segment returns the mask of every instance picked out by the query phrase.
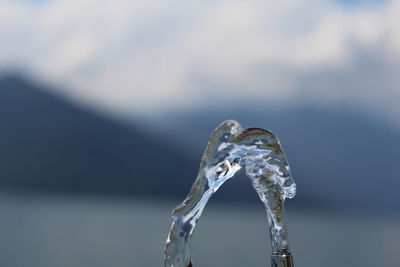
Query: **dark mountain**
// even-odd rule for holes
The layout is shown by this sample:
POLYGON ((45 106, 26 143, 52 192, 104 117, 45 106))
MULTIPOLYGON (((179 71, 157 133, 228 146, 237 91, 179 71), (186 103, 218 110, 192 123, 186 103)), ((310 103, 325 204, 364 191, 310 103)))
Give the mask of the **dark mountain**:
POLYGON ((179 195, 181 199, 191 184, 191 180, 177 179, 183 176, 193 177, 197 170, 197 162, 172 146, 155 131, 150 134, 146 134, 137 129, 95 114, 83 108, 65 101, 60 97, 51 94, 40 86, 18 76, 7 76, 0 79, 0 191, 7 191, 61 193, 82 193, 122 195, 132 196, 143 195, 160 197, 164 196, 179 195))
MULTIPOLYGON (((96 194, 122 196, 173 197, 176 201, 184 199, 196 175, 200 157, 207 142, 209 134, 221 121, 232 118, 237 119, 245 127, 256 126, 273 130, 280 138, 290 161, 293 175, 298 185, 298 193, 294 201, 289 201, 289 205, 299 205, 310 207, 383 210, 399 208, 400 166, 397 162, 400 149, 399 132, 365 113, 356 111, 345 107, 330 109, 303 107, 262 107, 254 105, 243 108, 227 108, 170 113, 141 125, 136 122, 128 125, 99 115, 67 101, 39 85, 18 76, 0 77, 0 191, 37 192, 73 194, 96 194)), ((256 201, 256 196, 247 178, 237 177, 227 182, 214 198, 222 200, 256 201)))
MULTIPOLYGON (((359 209, 371 209, 375 210, 396 209, 400 208, 400 165, 398 164, 400 147, 400 135, 397 130, 371 116, 366 112, 358 111, 349 107, 328 108, 308 107, 267 107, 259 105, 237 105, 242 108, 230 107, 207 109, 190 112, 167 114, 154 120, 153 125, 158 124, 159 130, 170 134, 170 138, 185 144, 187 148, 192 148, 193 155, 199 155, 204 148, 210 131, 223 121, 227 119, 236 119, 245 127, 261 127, 269 129, 276 133, 282 142, 292 168, 292 173, 298 186, 298 193, 294 202, 312 207, 323 207, 359 209)), ((222 195, 232 193, 244 194, 237 181, 228 185, 230 189, 222 190, 222 195)))

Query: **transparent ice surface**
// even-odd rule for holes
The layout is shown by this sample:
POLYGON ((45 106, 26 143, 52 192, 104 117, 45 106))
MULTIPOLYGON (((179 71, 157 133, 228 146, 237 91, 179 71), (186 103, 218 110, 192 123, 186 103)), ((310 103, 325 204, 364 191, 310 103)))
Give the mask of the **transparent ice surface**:
POLYGON ((172 226, 166 242, 165 267, 183 267, 192 266, 190 244, 193 231, 204 208, 211 195, 216 192, 223 183, 234 175, 239 169, 244 168, 261 200, 265 205, 269 221, 273 255, 290 255, 287 230, 284 215, 284 204, 285 198, 293 198, 296 192, 296 185, 291 176, 288 162, 278 139, 274 134, 267 130, 256 128, 243 129, 237 121, 229 120, 224 122, 212 132, 206 149, 202 157, 197 177, 186 199, 172 211, 172 226))

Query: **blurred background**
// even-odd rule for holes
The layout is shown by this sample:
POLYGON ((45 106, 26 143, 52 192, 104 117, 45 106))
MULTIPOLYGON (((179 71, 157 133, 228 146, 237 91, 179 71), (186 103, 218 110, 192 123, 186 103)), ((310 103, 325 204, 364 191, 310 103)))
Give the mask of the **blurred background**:
MULTIPOLYGON (((287 202, 287 214, 292 248, 297 266, 400 266, 398 251, 400 243, 400 158, 400 1, 327 0, 242 1, 236 0, 192 1, 134 0, 0 0, 0 267, 162 266, 164 244, 170 225, 170 212, 186 195, 197 173, 199 161, 210 132, 225 119, 236 119, 245 127, 260 127, 272 130, 281 140, 298 186, 297 196, 287 202)), ((270 243, 265 212, 247 178, 242 174, 227 182, 209 203, 195 232, 192 244, 194 266, 269 266, 270 243)))

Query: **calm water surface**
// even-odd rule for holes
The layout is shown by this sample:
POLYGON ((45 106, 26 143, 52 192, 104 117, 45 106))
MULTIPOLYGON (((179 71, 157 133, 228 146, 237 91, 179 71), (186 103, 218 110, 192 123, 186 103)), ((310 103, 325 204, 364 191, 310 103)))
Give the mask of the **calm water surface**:
MULTIPOLYGON (((81 267, 85 266, 108 267, 147 267, 162 266, 164 243, 170 224, 170 211, 178 203, 164 202, 150 202, 143 200, 127 200, 67 199, 44 197, 28 197, 0 195, 0 267, 81 267)), ((289 209, 288 216, 290 241, 295 258, 296 266, 334 267, 341 266, 400 266, 400 218, 386 216, 372 217, 348 213, 308 212, 289 209)), ((205 266, 269 266, 269 258, 270 248, 265 215, 261 205, 249 209, 237 204, 230 206, 210 203, 196 230, 192 244, 194 264, 199 267, 205 266)))

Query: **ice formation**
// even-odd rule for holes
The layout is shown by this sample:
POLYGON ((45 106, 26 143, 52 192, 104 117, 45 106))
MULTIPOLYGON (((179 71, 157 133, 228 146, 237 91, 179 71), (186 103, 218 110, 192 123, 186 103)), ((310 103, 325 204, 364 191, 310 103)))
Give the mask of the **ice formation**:
POLYGON ((287 230, 284 215, 284 206, 285 198, 293 198, 296 192, 296 185, 291 176, 289 165, 278 138, 270 131, 258 128, 251 128, 243 129, 237 121, 229 120, 224 122, 212 132, 206 149, 202 157, 197 177, 186 199, 172 211, 172 226, 166 242, 165 267, 185 267, 192 266, 190 243, 194 228, 208 200, 220 187, 226 181, 233 176, 239 169, 244 168, 261 200, 265 205, 268 216, 272 246, 272 266, 279 266, 279 262, 284 262, 286 256, 290 254, 287 230))

